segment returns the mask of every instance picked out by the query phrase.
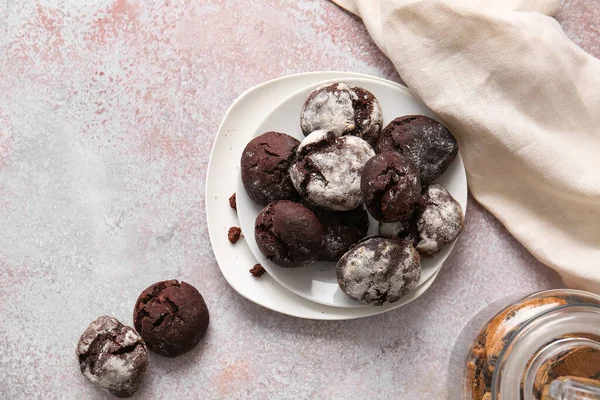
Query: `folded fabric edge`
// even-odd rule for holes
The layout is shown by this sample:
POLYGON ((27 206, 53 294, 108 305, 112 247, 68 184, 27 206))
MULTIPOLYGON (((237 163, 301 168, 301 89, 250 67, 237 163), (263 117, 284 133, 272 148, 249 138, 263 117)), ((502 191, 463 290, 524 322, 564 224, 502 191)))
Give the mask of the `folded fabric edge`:
MULTIPOLYGON (((557 264, 547 257, 542 254, 525 238, 517 231, 510 228, 514 225, 497 209, 497 205, 489 201, 488 202, 485 196, 469 185, 469 192, 478 203, 497 219, 508 232, 538 261, 554 271, 559 275, 566 287, 581 290, 589 291, 595 293, 600 293, 600 285, 585 276, 575 276, 569 271, 565 271, 557 264)), ((469 176, 466 177, 470 180, 469 176)))
POLYGON ((355 5, 354 1, 350 0, 330 0, 338 6, 355 15, 358 16, 358 10, 355 5))
POLYGON ((522 6, 517 9, 517 11, 526 11, 539 12, 546 15, 550 16, 554 16, 559 10, 562 4, 563 0, 524 0, 522 6))
MULTIPOLYGON (((538 12, 550 16, 554 16, 561 7, 563 0, 521 0, 521 5, 515 5, 515 11, 534 12, 538 12)), ((336 5, 355 15, 360 17, 359 11, 354 0, 330 0, 336 5)))

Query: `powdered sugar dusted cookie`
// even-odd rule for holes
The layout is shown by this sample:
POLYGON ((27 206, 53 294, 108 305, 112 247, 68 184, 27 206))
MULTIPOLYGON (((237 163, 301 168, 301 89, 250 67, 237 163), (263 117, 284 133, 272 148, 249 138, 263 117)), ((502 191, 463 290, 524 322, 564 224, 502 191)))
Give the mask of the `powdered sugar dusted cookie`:
POLYGON ((360 87, 349 87, 346 83, 340 82, 324 85, 312 91, 307 98, 302 108, 300 121, 303 134, 308 135, 317 130, 327 130, 339 135, 351 134, 363 138, 373 146, 379 136, 383 122, 381 107, 378 101, 372 93, 360 87))
POLYGON ((417 286, 421 274, 420 257, 414 247, 407 242, 400 239, 380 237, 370 237, 356 244, 340 259, 336 267, 336 272, 338 283, 342 291, 351 298, 365 304, 381 305, 386 301, 395 302, 411 290, 417 286))
POLYGON ((362 171, 366 162, 376 154, 371 146, 365 141, 355 136, 346 136, 338 137, 335 133, 322 130, 313 132, 303 140, 298 148, 297 162, 290 169, 290 176, 295 187, 304 198, 314 204, 332 210, 345 211, 354 209, 362 204, 360 184, 362 171))
POLYGON ((113 317, 101 316, 91 323, 82 335, 77 346, 76 353, 79 360, 81 373, 95 385, 115 396, 123 398, 130 397, 136 392, 146 372, 149 362, 148 353, 144 342, 140 336, 133 328, 125 326, 113 317))
POLYGON ((431 257, 438 253, 443 246, 455 240, 460 233, 464 225, 464 216, 460 205, 450 194, 445 188, 438 184, 431 184, 424 190, 423 199, 424 207, 420 213, 417 221, 418 241, 416 248, 422 256, 431 257))
POLYGON ((420 177, 423 184, 431 182, 443 174, 453 161, 458 153, 458 144, 455 138, 445 126, 430 118, 418 115, 409 115, 393 119, 382 131, 375 148, 378 153, 389 151, 397 151, 411 160, 419 171, 420 177))

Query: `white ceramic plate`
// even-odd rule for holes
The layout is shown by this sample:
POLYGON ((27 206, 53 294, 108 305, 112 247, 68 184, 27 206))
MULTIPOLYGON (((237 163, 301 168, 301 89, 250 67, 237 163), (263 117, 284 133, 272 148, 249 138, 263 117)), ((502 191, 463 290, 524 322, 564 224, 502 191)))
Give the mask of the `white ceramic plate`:
MULTIPOLYGON (((245 192, 240 178, 238 178, 237 197, 238 215, 242 230, 247 233, 246 240, 253 254, 274 279, 289 290, 302 297, 321 304, 337 307, 353 308, 358 307, 373 307, 358 302, 347 297, 338 286, 335 271, 335 263, 327 262, 316 262, 304 268, 281 268, 265 258, 259 250, 253 235, 255 220, 262 207, 252 202, 245 192)), ((370 91, 379 99, 383 112, 383 122, 385 126, 396 117, 415 114, 436 118, 434 114, 404 87, 366 78, 348 78, 343 81, 352 86, 360 86, 370 91)), ((286 133, 300 140, 304 138, 300 128, 299 119, 300 111, 307 95, 322 82, 303 89, 293 94, 273 109, 265 118, 255 131, 253 137, 268 131, 276 131, 286 133)), ((457 157, 445 174, 436 181, 442 184, 459 201, 464 210, 466 204, 461 200, 467 198, 466 176, 460 157, 457 157)), ((437 273, 453 248, 453 242, 431 259, 421 259, 422 270, 419 286, 426 282, 437 273)), ((378 223, 371 218, 371 234, 377 233, 378 223)), ((401 298, 391 306, 398 307, 404 304, 401 298)))
MULTIPOLYGON (((230 107, 223 119, 213 145, 206 176, 205 201, 207 223, 213 251, 219 267, 225 279, 240 295, 257 304, 277 312, 301 318, 328 320, 341 320, 358 318, 380 314, 390 310, 389 304, 381 307, 345 308, 327 306, 304 299, 292 293, 279 284, 267 274, 258 279, 251 276, 248 270, 257 262, 243 239, 233 246, 227 241, 227 232, 230 226, 239 226, 237 215, 228 205, 228 198, 237 188, 239 176, 239 157, 247 142, 267 113, 292 93, 305 87, 330 79, 347 79, 355 77, 362 77, 385 82, 399 87, 403 86, 382 79, 361 74, 345 72, 312 72, 279 78, 260 84, 241 94, 230 107)), ((433 282, 436 276, 403 298, 406 302, 414 300, 426 291, 433 282)))

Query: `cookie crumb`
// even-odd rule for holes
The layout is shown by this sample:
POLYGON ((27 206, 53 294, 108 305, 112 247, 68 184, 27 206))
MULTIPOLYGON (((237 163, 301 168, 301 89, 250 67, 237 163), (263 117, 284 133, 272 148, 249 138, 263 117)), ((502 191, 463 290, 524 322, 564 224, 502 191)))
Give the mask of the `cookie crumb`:
POLYGON ((231 208, 237 211, 236 196, 236 194, 235 191, 229 199, 229 204, 231 208))
POLYGON ((234 244, 240 239, 241 233, 241 229, 238 227, 231 227, 228 232, 228 240, 233 244, 234 244))
POLYGON ((263 268, 261 264, 255 264, 252 269, 249 270, 250 273, 255 277, 260 277, 266 272, 264 268, 263 268))

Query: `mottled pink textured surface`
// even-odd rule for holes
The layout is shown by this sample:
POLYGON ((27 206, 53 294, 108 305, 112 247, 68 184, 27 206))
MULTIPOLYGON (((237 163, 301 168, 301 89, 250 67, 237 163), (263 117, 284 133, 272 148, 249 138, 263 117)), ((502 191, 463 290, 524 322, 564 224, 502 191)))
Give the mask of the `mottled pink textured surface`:
MULTIPOLYGON (((472 315, 489 303, 507 295, 560 286, 559 277, 535 261, 492 216, 470 199, 466 227, 438 280, 424 296, 397 311, 362 320, 338 322, 305 321, 273 313, 243 299, 228 286, 218 270, 210 248, 204 213, 204 179, 210 148, 219 123, 231 102, 244 90, 265 80, 293 73, 317 70, 349 70, 400 80, 392 66, 373 44, 360 21, 325 1, 230 1, 214 0, 153 2, 114 0, 74 0, 0 1, 0 247, 0 379, 3 399, 60 398, 106 398, 80 375, 74 351, 78 336, 94 318, 105 313, 131 325, 133 305, 139 293, 154 281, 176 278, 190 282, 203 293, 211 311, 211 325, 204 341, 196 350, 175 360, 152 356, 150 373, 136 398, 269 399, 362 399, 367 398, 446 399, 449 354, 455 339, 472 315)), ((572 0, 565 1, 558 17, 572 39, 595 56, 600 56, 600 1, 572 0)))

